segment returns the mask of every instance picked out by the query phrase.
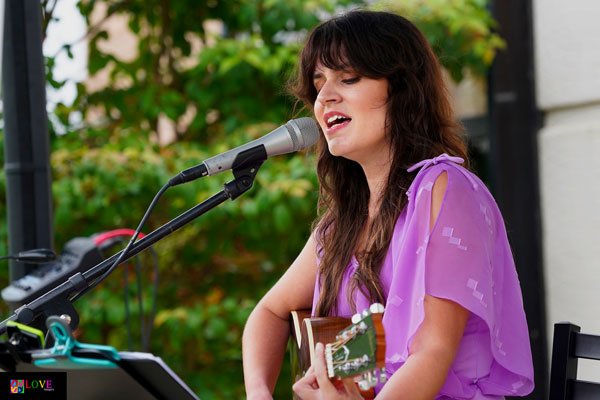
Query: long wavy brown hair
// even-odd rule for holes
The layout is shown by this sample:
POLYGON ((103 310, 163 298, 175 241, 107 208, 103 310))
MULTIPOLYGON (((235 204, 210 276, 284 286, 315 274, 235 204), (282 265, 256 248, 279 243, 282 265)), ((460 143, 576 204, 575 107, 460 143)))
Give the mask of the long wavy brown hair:
MULTIPOLYGON (((358 289, 373 302, 387 303, 379 276, 397 219, 407 203, 406 192, 417 172, 410 174, 406 171, 414 163, 446 153, 468 159, 462 127, 455 119, 439 63, 426 39, 414 25, 403 17, 389 13, 360 10, 347 13, 323 23, 315 28, 309 36, 301 53, 297 77, 290 83, 290 90, 312 111, 318 94, 312 82, 316 63, 335 70, 349 70, 361 76, 374 79, 386 78, 388 85, 386 136, 393 153, 392 162, 377 214, 368 227, 364 250, 356 254, 359 264, 346 294, 351 307, 355 311, 354 292, 358 289)), ((356 253, 359 237, 368 221, 369 188, 361 166, 357 162, 331 155, 322 132, 317 147, 318 158, 317 171, 320 184, 319 215, 313 225, 321 259, 319 273, 321 289, 316 310, 318 316, 336 315, 337 311, 337 298, 345 271, 352 255, 356 253)))

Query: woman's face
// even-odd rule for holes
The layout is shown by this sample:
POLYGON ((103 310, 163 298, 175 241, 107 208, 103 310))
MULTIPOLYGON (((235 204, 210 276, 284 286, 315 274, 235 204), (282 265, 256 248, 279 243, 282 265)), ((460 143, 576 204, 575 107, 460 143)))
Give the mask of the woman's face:
POLYGON ((364 167, 376 160, 380 165, 383 160, 388 161, 390 154, 390 147, 385 135, 385 129, 387 109, 386 105, 388 84, 386 79, 371 79, 360 76, 352 71, 342 71, 329 69, 318 62, 315 69, 313 80, 314 85, 318 93, 314 107, 315 116, 324 133, 330 153, 335 156, 341 156, 359 163, 364 167))

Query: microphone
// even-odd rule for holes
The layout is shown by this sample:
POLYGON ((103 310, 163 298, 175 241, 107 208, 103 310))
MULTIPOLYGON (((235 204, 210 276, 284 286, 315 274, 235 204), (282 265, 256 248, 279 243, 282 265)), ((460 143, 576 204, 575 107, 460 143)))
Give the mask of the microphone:
POLYGON ((239 154, 245 151, 262 145, 265 149, 267 157, 303 150, 313 145, 318 140, 318 128, 316 123, 312 118, 305 117, 288 121, 285 125, 281 126, 260 138, 205 160, 201 164, 185 170, 169 180, 170 186, 174 186, 200 178, 205 176, 218 174, 227 170, 231 169, 236 158, 239 154))

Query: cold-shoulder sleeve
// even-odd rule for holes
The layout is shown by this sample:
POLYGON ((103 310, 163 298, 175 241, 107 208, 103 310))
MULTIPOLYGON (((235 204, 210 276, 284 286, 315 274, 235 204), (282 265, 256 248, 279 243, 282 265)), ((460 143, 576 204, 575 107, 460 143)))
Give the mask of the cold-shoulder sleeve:
MULTIPOLYGON (((520 287, 502 217, 494 200, 483 183, 473 174, 456 164, 444 160, 419 172, 407 194, 409 198, 405 220, 401 227, 402 232, 395 232, 389 248, 394 271, 390 278, 384 324, 387 335, 394 335, 394 339, 387 341, 386 360, 390 369, 395 370, 407 359, 410 341, 424 319, 424 294, 453 301, 471 311, 470 321, 480 322, 480 341, 489 354, 489 359, 477 366, 476 379, 469 383, 471 391, 478 389, 482 394, 499 395, 525 395, 533 390, 533 371, 528 331, 523 307, 520 287), (447 172, 448 182, 439 214, 431 230, 430 225, 432 188, 439 174, 447 172)), ((463 377, 452 369, 445 386, 460 386, 463 377)), ((459 352, 468 350, 469 343, 462 343, 459 352)), ((468 398, 469 388, 465 388, 464 398, 468 398)))

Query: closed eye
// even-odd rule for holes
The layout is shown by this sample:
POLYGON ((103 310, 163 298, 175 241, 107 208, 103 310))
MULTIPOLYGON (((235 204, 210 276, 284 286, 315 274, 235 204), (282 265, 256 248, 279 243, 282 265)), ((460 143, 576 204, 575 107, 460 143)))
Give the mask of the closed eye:
POLYGON ((351 78, 342 80, 343 83, 346 84, 352 84, 357 83, 360 79, 360 77, 354 77, 356 78, 351 78))

